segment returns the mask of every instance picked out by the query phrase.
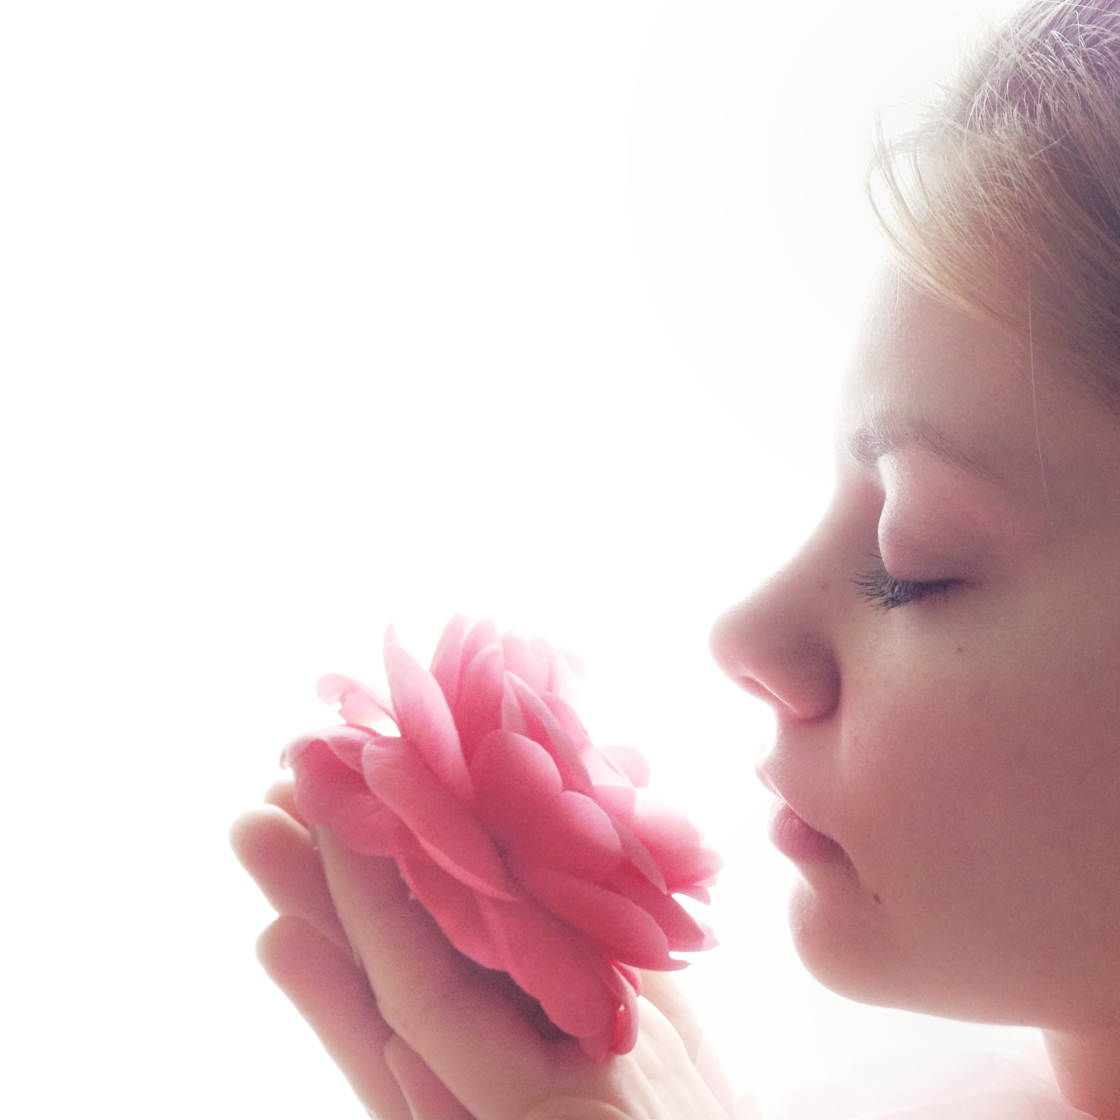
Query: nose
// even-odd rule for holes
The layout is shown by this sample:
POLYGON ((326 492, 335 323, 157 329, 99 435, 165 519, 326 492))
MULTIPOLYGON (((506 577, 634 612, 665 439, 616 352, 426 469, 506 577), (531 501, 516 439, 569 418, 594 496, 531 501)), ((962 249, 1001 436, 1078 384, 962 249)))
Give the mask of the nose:
POLYGON ((836 591, 801 562, 796 562, 766 582, 748 598, 721 615, 711 633, 711 651, 723 671, 742 688, 770 704, 778 716, 801 720, 821 719, 833 713, 840 699, 840 675, 829 623, 831 615, 830 600, 836 591))

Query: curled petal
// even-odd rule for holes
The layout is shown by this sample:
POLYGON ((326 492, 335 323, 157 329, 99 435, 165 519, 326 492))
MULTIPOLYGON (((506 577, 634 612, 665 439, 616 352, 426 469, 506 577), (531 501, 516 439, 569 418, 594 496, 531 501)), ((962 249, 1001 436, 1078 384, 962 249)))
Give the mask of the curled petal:
POLYGON ((547 678, 547 663, 542 661, 524 638, 514 634, 505 634, 501 640, 505 669, 525 681, 534 692, 543 691, 547 678))
POLYGON ((702 886, 694 886, 680 889, 677 893, 690 897, 697 901, 706 904, 711 903, 711 894, 709 888, 702 886))
POLYGON ((638 1017, 637 998, 641 990, 640 972, 630 966, 603 960, 601 964, 601 975, 607 987, 619 1001, 616 1010, 613 1034, 610 1043, 610 1051, 619 1054, 628 1053, 636 1045, 638 1030, 638 1017))
POLYGON ((594 749, 585 727, 572 707, 559 695, 551 693, 541 693, 541 700, 564 730, 581 755, 585 751, 594 749))
POLYGON ((663 873, 669 890, 673 892, 697 886, 708 886, 713 883, 723 863, 716 853, 702 846, 700 834, 684 816, 655 801, 644 791, 640 791, 634 813, 629 822, 635 833, 657 862, 663 873))
POLYGON ((501 725, 500 715, 503 685, 503 664, 500 646, 493 644, 478 651, 464 669, 460 686, 460 694, 454 710, 454 718, 459 731, 464 759, 470 761, 479 741, 488 733, 501 725))
POLYGON ((617 822, 627 822, 632 820, 637 790, 626 780, 606 782, 595 779, 592 795, 598 804, 617 822))
POLYGON ((665 933, 671 951, 694 952, 714 947, 717 942, 709 928, 692 917, 675 898, 658 890, 646 879, 631 869, 624 867, 614 874, 609 883, 610 887, 629 898, 637 905, 649 913, 665 933))
POLYGON ((628 746, 611 746, 600 748, 603 755, 613 763, 623 773, 634 787, 647 787, 650 779, 650 768, 648 762, 642 753, 635 748, 628 746))
POLYGON ((398 724, 402 737, 412 743, 444 787, 463 803, 469 803, 474 795, 453 717, 438 683, 410 654, 394 642, 391 630, 387 636, 385 656, 387 674, 398 724))
POLYGON ((574 704, 578 689, 578 683, 583 671, 580 663, 571 655, 565 653, 557 657, 548 691, 558 699, 569 704, 574 704))
POLYGON ((533 737, 529 724, 512 683, 517 678, 512 674, 507 674, 503 669, 503 682, 500 711, 500 727, 504 730, 516 733, 529 738, 533 737))
POLYGON ((505 676, 506 694, 515 698, 524 723, 525 734, 549 750, 555 760, 565 787, 590 794, 592 789, 591 780, 577 750, 577 746, 561 722, 557 719, 543 699, 514 674, 507 672, 505 676))
POLYGON ((621 962, 616 961, 612 963, 615 969, 620 973, 622 978, 632 989, 636 995, 641 995, 643 989, 642 984, 642 974, 640 970, 634 967, 621 962))
POLYGON ((318 698, 324 702, 338 705, 340 716, 346 723, 371 726, 385 719, 396 722, 390 701, 377 690, 352 678, 338 674, 328 674, 319 679, 316 688, 318 698))
POLYGON ((490 620, 479 620, 468 632, 463 642, 462 661, 463 665, 469 665, 482 650, 488 647, 496 645, 500 647, 500 639, 497 629, 490 620))
POLYGON ((479 907, 477 897, 471 889, 444 871, 421 852, 399 854, 398 865, 405 881, 414 895, 434 919, 450 942, 463 954, 487 968, 505 970, 507 965, 493 942, 479 907))
POLYGON ((563 784, 554 759, 541 745, 523 735, 503 730, 494 730, 479 745, 471 762, 472 780, 476 788, 480 812, 489 819, 502 820, 508 818, 518 826, 523 819, 534 814, 563 791, 563 784))
POLYGON ((286 753, 294 770, 294 801, 299 814, 310 823, 327 826, 347 848, 363 854, 385 856, 393 856, 398 842, 400 821, 370 793, 362 776, 341 761, 322 737, 306 736, 293 744, 286 753))
POLYGON ((433 657, 430 672, 439 685, 449 707, 454 712, 457 704, 462 666, 463 645, 470 622, 464 615, 455 615, 443 630, 433 657))
POLYGON ((319 696, 338 707, 344 724, 293 741, 281 759, 295 770, 295 805, 309 822, 330 827, 349 848, 393 858, 417 903, 425 908, 458 951, 485 968, 502 970, 532 1004, 531 1015, 544 1014, 597 1062, 636 1045, 641 968, 676 969, 685 964, 670 954, 710 947, 715 939, 673 895, 706 899, 719 862, 685 818, 655 803, 645 792, 650 769, 638 751, 624 746, 597 750, 572 705, 574 664, 544 640, 499 635, 493 623, 456 616, 445 626, 427 671, 401 647, 391 626, 384 637, 389 697, 352 678, 331 674, 319 681, 319 696), (396 739, 375 732, 386 717, 398 726, 396 739))
POLYGON ((637 788, 625 770, 604 753, 588 745, 581 753, 581 758, 594 785, 596 799, 625 819, 629 820, 637 802, 637 788))
POLYGON ((618 1054, 629 1053, 636 1045, 638 1034, 638 1019, 635 999, 633 1008, 625 1004, 619 1006, 616 1012, 615 1023, 610 1045, 611 1051, 618 1054))
POLYGON ((607 814, 590 798, 573 790, 564 790, 518 833, 510 842, 511 848, 527 859, 536 861, 544 866, 573 873, 593 881, 605 880, 623 860, 624 852, 619 836, 607 814))
POLYGON ((517 893, 491 840, 475 818, 452 793, 447 790, 406 740, 375 736, 363 754, 364 776, 370 790, 404 822, 430 857, 453 877, 480 893, 507 900, 517 897, 517 893))
POLYGON ((637 871, 641 873, 658 891, 665 894, 668 890, 668 886, 657 862, 649 851, 636 836, 632 830, 616 818, 612 825, 620 839, 625 856, 637 871))
POLYGON ((483 898, 479 903, 495 941, 501 948, 510 973, 521 988, 539 1001, 550 1020, 562 1030, 579 1038, 601 1036, 609 1041, 613 1031, 617 999, 600 978, 596 962, 602 955, 577 932, 528 899, 516 904, 483 898))
POLYGON ((684 962, 674 961, 669 955, 669 944, 665 933, 650 913, 626 897, 570 874, 518 861, 510 866, 521 885, 550 911, 585 932, 606 949, 609 957, 641 968, 671 970, 684 967, 684 962))
POLYGON ((283 766, 292 765, 312 743, 323 743, 333 752, 338 759, 359 775, 362 770, 362 750, 375 736, 368 728, 348 725, 338 725, 299 737, 287 745, 282 753, 281 762, 283 766))
POLYGON ((512 732, 496 731, 485 738, 476 750, 471 766, 479 814, 489 829, 507 850, 516 851, 523 861, 528 860, 600 880, 610 874, 623 859, 623 847, 608 815, 591 799, 574 791, 564 791, 554 759, 542 746, 530 739, 512 732))

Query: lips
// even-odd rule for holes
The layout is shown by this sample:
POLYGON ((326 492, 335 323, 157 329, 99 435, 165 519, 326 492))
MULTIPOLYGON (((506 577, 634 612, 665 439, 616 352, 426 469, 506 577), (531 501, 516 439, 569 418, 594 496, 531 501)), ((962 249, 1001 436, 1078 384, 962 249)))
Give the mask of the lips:
POLYGON ((797 807, 797 803, 790 798, 777 784, 767 769, 765 763, 760 763, 756 768, 756 774, 762 783, 771 793, 791 807, 801 820, 823 835, 827 835, 815 826, 797 807))
POLYGON ((771 816, 769 831, 771 840, 781 852, 797 862, 834 860, 845 856, 844 849, 831 837, 818 829, 802 815, 798 809, 794 808, 763 766, 759 765, 755 770, 763 785, 778 798, 771 816))

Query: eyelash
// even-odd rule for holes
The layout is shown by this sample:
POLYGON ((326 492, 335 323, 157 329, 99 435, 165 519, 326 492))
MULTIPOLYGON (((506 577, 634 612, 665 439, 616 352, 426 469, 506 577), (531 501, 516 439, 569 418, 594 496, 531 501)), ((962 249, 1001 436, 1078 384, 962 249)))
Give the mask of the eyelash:
POLYGON ((930 581, 913 581, 896 579, 887 572, 879 555, 873 554, 873 565, 858 576, 854 581, 864 598, 879 609, 887 610, 906 605, 928 597, 944 594, 960 581, 953 579, 945 579, 930 581))

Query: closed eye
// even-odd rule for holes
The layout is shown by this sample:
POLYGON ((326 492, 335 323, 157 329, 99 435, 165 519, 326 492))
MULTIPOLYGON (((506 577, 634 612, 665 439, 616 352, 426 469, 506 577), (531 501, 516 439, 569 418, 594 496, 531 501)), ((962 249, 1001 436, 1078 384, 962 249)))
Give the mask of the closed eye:
POLYGON ((932 596, 941 595, 961 581, 954 579, 942 579, 930 581, 899 580, 888 573, 880 557, 876 554, 870 567, 858 576, 854 582, 864 598, 878 609, 886 610, 906 605, 932 596))

